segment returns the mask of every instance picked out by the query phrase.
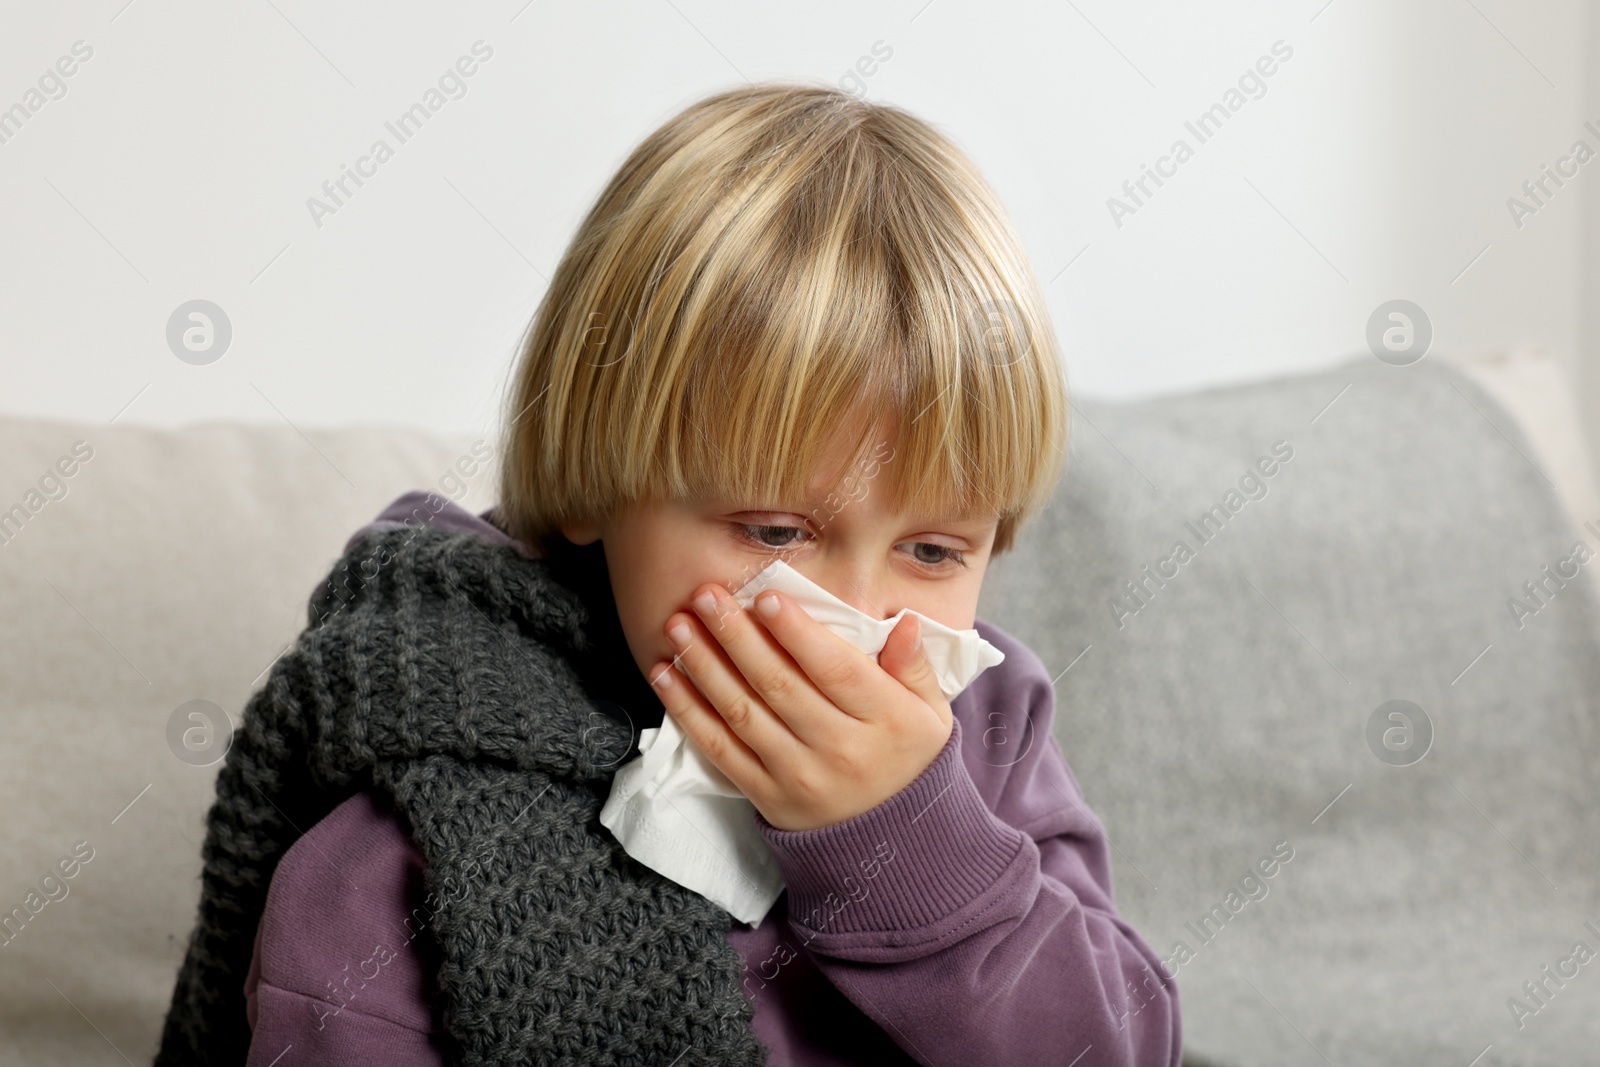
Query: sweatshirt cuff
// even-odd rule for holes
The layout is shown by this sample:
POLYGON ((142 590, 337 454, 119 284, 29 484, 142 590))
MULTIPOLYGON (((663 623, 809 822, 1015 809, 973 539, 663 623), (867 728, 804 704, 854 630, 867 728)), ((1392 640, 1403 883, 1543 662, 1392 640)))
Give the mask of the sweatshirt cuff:
POLYGON ((757 811, 758 827, 773 853, 788 889, 788 919, 796 928, 819 933, 911 932, 936 924, 986 893, 1016 860, 1027 836, 996 817, 986 806, 961 757, 962 726, 957 718, 945 746, 916 780, 875 807, 843 822, 811 830, 788 831, 775 828, 757 811))

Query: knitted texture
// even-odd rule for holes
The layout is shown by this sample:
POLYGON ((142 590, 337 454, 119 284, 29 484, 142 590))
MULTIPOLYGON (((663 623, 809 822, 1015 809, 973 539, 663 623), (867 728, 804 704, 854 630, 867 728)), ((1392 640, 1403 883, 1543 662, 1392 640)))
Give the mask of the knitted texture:
POLYGON ((717 905, 632 860, 597 819, 614 771, 633 750, 632 731, 590 701, 566 656, 586 648, 583 602, 551 576, 548 564, 465 532, 412 527, 370 532, 351 547, 310 602, 310 623, 249 701, 217 779, 204 842, 199 917, 180 968, 155 1064, 243 1064, 251 1038, 242 989, 272 874, 289 845, 343 800, 367 787, 389 795, 425 859, 429 914, 420 917, 440 948, 437 1009, 451 1064, 760 1065, 768 1055, 752 1029, 753 1006, 739 987, 744 962, 727 940, 731 917, 717 905))

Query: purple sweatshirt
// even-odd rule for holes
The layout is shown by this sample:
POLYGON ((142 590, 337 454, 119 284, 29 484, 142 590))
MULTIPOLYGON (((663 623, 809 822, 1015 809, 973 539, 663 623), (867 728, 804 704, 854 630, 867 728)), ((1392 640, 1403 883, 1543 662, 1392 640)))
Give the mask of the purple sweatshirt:
MULTIPOLYGON (((874 808, 842 823, 806 831, 783 831, 755 815, 787 886, 757 928, 733 921, 728 940, 747 962, 742 987, 754 1004, 754 1032, 771 1050, 770 1067, 861 1064, 944 1064, 1180 1067, 1181 1027, 1178 989, 1157 955, 1115 909, 1106 831, 1090 809, 1052 733, 1055 691, 1038 655, 999 628, 978 619, 974 627, 1006 655, 951 701, 955 724, 945 748, 915 781, 874 808), (859 895, 837 896, 831 888, 859 884, 859 895)), ((272 878, 244 988, 253 1037, 249 1067, 337 1063, 359 1067, 440 1067, 445 1064, 432 1007, 437 956, 429 931, 405 920, 424 903, 423 858, 383 795, 364 791, 343 802, 288 848, 272 878)), ((536 557, 483 517, 446 502, 422 506, 431 526, 470 531, 536 557)), ((399 527, 425 497, 415 492, 400 497, 364 530, 399 527)))

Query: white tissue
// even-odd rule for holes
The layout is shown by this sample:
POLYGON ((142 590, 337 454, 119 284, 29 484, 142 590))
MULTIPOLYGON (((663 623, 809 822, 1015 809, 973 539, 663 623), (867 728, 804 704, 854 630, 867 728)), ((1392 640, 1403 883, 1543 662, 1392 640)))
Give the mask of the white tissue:
MULTIPOLYGON (((641 730, 639 756, 619 769, 599 818, 633 858, 678 883, 705 896, 748 925, 757 926, 785 887, 775 860, 756 824, 753 805, 666 715, 660 728, 641 730)), ((750 608, 757 594, 771 587, 788 595, 813 617, 866 654, 876 656, 908 608, 887 619, 876 619, 845 603, 779 559, 731 594, 741 607, 750 608)), ((922 647, 947 699, 953 699, 982 671, 1003 661, 1005 655, 972 629, 958 631, 912 611, 919 618, 922 647)))

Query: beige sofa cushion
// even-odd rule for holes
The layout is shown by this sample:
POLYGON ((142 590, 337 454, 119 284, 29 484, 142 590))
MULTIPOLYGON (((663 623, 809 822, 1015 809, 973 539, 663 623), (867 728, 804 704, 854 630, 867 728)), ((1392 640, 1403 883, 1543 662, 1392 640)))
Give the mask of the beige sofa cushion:
POLYGON ((155 1053, 160 1027, 196 909, 201 840, 217 767, 182 762, 167 744, 168 721, 180 704, 208 699, 235 718, 275 657, 305 624, 306 600, 353 531, 405 489, 446 487, 461 504, 479 511, 493 501, 493 474, 477 457, 494 446, 389 428, 326 432, 219 425, 172 431, 0 418, 0 509, 39 507, 20 527, 14 511, 0 548, 0 679, 4 679, 6 742, 0 754, 0 850, 6 858, 0 914, 19 907, 30 917, 0 950, 0 1064, 147 1064, 155 1053), (88 860, 62 879, 56 864, 78 844, 88 860), (471 478, 450 477, 457 464, 474 469, 471 478))

